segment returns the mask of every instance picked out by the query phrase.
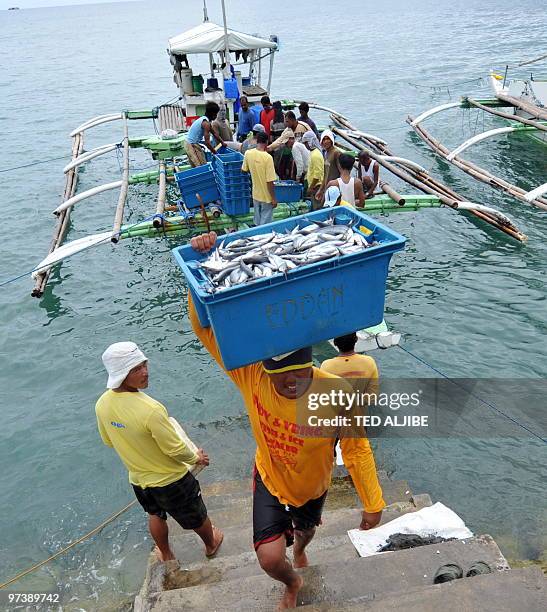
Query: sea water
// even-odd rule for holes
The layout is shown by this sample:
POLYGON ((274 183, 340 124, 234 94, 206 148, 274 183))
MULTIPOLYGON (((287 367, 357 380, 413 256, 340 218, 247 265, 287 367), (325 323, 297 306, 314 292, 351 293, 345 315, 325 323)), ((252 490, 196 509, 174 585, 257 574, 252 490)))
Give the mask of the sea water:
MULTIPOLYGON (((230 26, 251 33, 278 34, 282 45, 276 61, 272 98, 306 98, 341 111, 362 130, 382 136, 397 154, 414 159, 469 200, 495 207, 510 216, 530 239, 523 245, 482 223, 446 209, 392 215, 381 220, 409 238, 406 251, 392 259, 385 317, 390 327, 403 333, 405 347, 451 377, 543 379, 547 356, 545 283, 547 222, 544 213, 482 185, 429 153, 404 122, 406 116, 465 95, 491 97, 485 80, 489 70, 541 55, 547 23, 544 2, 529 0, 378 2, 355 0, 338 3, 314 0, 266 2, 230 0, 227 5, 230 26)), ((115 246, 107 244, 75 257, 54 271, 43 299, 30 299, 32 282, 28 276, 0 288, 2 375, 0 445, 0 582, 62 548, 132 500, 126 473, 113 451, 103 446, 96 430, 94 404, 107 382, 99 356, 110 342, 136 340, 150 359, 150 391, 209 453, 213 464, 202 474, 203 481, 249 477, 254 445, 238 393, 194 337, 187 319, 186 288, 169 252, 178 239, 134 239, 115 246)), ((64 182, 62 170, 70 155, 69 131, 88 118, 105 113, 154 107, 177 96, 166 51, 167 39, 201 22, 201 0, 101 4, 0 12, 0 170, 62 156, 59 160, 1 173, 2 239, 0 245, 1 281, 31 270, 47 253, 55 221, 51 211, 60 203, 64 182)), ((378 466, 457 511, 475 533, 492 533, 509 556, 538 557, 542 551, 540 535, 544 523, 545 445, 515 426, 515 436, 384 440, 375 443, 378 466)), ((107 609, 132 599, 141 582, 150 546, 144 513, 136 506, 94 538, 17 584, 18 589, 61 589, 68 609, 107 609)), ((547 149, 523 135, 493 139, 468 151, 463 156, 527 190, 545 182, 547 149)), ((503 121, 474 112, 454 110, 430 119, 425 126, 452 148, 477 131, 504 125, 503 121)), ((118 194, 114 190, 80 203, 72 215, 69 240, 111 228, 118 194)), ((376 353, 382 378, 437 376, 435 372, 398 348, 376 353)), ((120 169, 114 153, 90 162, 80 173, 79 191, 120 178, 120 169)), ((124 220, 135 223, 155 212, 156 186, 131 186, 124 220)), ((112 123, 86 133, 85 149, 122 139, 120 124, 112 123)), ((132 173, 155 166, 142 152, 131 150, 132 173)), ((131 137, 154 134, 151 122, 130 122, 131 137)), ((209 0, 210 20, 221 22, 220 2, 209 0)), ((334 353, 326 343, 315 348, 318 361, 334 353)), ((411 190, 382 172, 399 192, 411 190)))

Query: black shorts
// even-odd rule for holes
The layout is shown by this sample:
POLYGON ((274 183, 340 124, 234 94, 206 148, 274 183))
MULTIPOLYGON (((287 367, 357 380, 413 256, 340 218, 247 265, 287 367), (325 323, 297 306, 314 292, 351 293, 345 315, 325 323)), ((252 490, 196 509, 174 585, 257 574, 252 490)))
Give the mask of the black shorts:
POLYGON ((189 471, 184 477, 163 487, 149 487, 145 489, 133 484, 133 488, 137 499, 146 512, 166 520, 168 514, 184 529, 196 529, 202 526, 207 517, 207 511, 201 495, 200 484, 189 471))
POLYGON ((294 541, 294 530, 308 530, 320 524, 323 506, 327 495, 327 490, 318 498, 309 501, 299 507, 283 505, 277 498, 270 493, 263 483, 255 466, 253 486, 253 540, 255 551, 262 544, 273 541, 285 534, 287 546, 291 546, 294 541))

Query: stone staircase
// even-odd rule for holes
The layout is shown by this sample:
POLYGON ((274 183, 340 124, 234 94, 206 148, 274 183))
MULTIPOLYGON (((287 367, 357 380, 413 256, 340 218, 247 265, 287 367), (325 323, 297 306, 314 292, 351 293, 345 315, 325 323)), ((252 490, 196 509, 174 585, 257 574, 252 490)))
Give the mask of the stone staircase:
MULTIPOLYGON (((309 612, 338 611, 386 611, 404 607, 409 612, 439 611, 443 612, 524 610, 531 612, 547 609, 543 572, 536 568, 511 570, 494 540, 486 535, 364 558, 359 557, 346 532, 360 524, 360 502, 351 482, 343 478, 335 478, 329 492, 321 525, 308 549, 310 567, 300 570, 305 582, 298 599, 299 607, 309 612), (433 576, 438 567, 446 563, 457 563, 465 570, 477 560, 486 561, 495 571, 491 574, 458 580, 440 585, 433 585, 433 576)), ((206 612, 250 611, 269 612, 275 610, 284 587, 273 581, 260 569, 252 545, 252 504, 251 479, 244 481, 226 481, 201 487, 212 522, 223 530, 225 537, 219 553, 211 560, 205 559, 201 540, 192 532, 185 531, 170 520, 171 546, 179 562, 159 563, 153 553, 150 557, 143 586, 135 601, 134 612, 166 612, 179 611, 206 612)), ((383 514, 382 523, 432 504, 429 495, 413 495, 405 481, 390 481, 385 473, 379 472, 387 507, 383 514)))

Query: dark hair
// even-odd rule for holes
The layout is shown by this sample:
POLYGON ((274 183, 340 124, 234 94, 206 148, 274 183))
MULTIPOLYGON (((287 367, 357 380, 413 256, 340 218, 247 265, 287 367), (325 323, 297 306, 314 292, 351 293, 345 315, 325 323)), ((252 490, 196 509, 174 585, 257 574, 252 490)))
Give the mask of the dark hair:
POLYGON ((285 118, 287 119, 296 120, 296 116, 294 112, 292 111, 287 111, 286 115, 285 113, 285 118))
POLYGON ((268 135, 264 132, 258 132, 256 135, 256 139, 257 143, 261 143, 263 144, 268 142, 268 135))
POLYGON ((342 169, 349 170, 353 169, 354 161, 355 161, 353 156, 349 154, 345 153, 344 153, 339 156, 338 160, 340 165, 342 169))
POLYGON ((338 350, 343 353, 349 352, 354 350, 356 344, 358 339, 356 332, 351 333, 334 339, 334 343, 338 350))
POLYGON ((269 96, 266 96, 266 95, 261 98, 261 103, 262 105, 269 104, 267 105, 271 104, 271 102, 269 96))
POLYGON ((359 158, 362 158, 360 157, 365 156, 370 157, 370 155, 369 151, 365 150, 361 150, 359 153, 359 158))
POLYGON ((246 95, 242 95, 241 97, 240 95, 240 103, 241 101, 241 100, 245 99, 248 103, 248 97, 246 95))
POLYGON ((217 116, 220 109, 219 105, 215 102, 210 101, 206 103, 205 108, 205 116, 210 120, 214 120, 217 116))
POLYGON ((309 103, 302 101, 298 107, 301 112, 309 112, 309 108, 310 110, 309 103))
POLYGON ((284 121, 284 116, 282 108, 282 105, 280 101, 275 101, 273 104, 273 108, 275 111, 274 117, 273 119, 274 123, 283 123, 284 121))

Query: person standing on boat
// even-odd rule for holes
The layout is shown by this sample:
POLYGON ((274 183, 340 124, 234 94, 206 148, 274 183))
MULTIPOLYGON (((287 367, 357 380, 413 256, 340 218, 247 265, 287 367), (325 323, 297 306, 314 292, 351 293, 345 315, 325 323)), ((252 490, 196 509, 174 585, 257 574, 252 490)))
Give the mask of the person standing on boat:
POLYGON ((315 135, 319 138, 319 133, 317 127, 315 123, 308 115, 310 108, 308 103, 303 101, 299 104, 298 108, 300 112, 300 116, 298 118, 298 122, 303 122, 309 125, 309 126, 313 131, 315 135))
MULTIPOLYGON (((211 153, 216 153, 212 139, 215 136, 212 128, 212 122, 216 119, 220 109, 219 105, 210 101, 205 105, 205 115, 194 121, 186 136, 185 147, 189 162, 194 168, 206 164, 205 154, 200 144, 203 141, 211 153)), ((220 145, 225 146, 224 141, 219 137, 220 145)))
POLYGON ((297 141, 300 141, 305 133, 313 131, 308 124, 298 121, 294 112, 288 111, 285 115, 285 129, 279 137, 269 145, 268 150, 271 152, 285 146, 289 138, 293 135, 297 141))
POLYGON ((238 126, 236 134, 236 137, 239 142, 243 143, 247 137, 252 131, 253 127, 255 124, 255 115, 250 109, 247 97, 245 96, 241 96, 240 101, 240 110, 238 114, 238 126))
MULTIPOLYGON (((262 569, 272 578, 283 583, 286 587, 279 609, 296 607, 298 593, 303 584, 303 579, 294 569, 308 566, 306 548, 314 537, 316 528, 321 524, 321 514, 332 475, 334 438, 305 436, 297 424, 297 399, 305 403, 306 396, 319 389, 339 389, 351 393, 351 386, 339 378, 312 366, 312 347, 306 348, 226 372, 212 328, 202 328, 192 300, 189 295, 189 316, 194 331, 205 347, 238 388, 244 401, 257 447, 253 480, 253 539, 255 551, 262 569), (287 547, 293 544, 293 566, 286 557, 287 547)), ((344 437, 341 441, 343 458, 365 508, 360 524, 360 529, 371 529, 379 523, 385 505, 373 458, 362 438, 344 437)), ((191 244, 196 251, 207 252, 215 245, 216 234, 212 232, 192 239, 191 244)))
POLYGON ((287 148, 291 150, 293 163, 290 178, 304 184, 309 164, 310 156, 310 152, 306 146, 301 142, 297 142, 294 137, 290 137, 287 143, 287 148))
POLYGON ((280 137, 283 132, 285 128, 285 116, 283 112, 282 106, 280 101, 274 102, 272 107, 274 110, 274 116, 270 123, 270 139, 275 140, 280 137))
POLYGON ((99 433, 105 445, 113 447, 128 470, 130 481, 137 499, 149 517, 149 531, 156 545, 156 554, 161 562, 175 559, 168 540, 167 513, 183 528, 195 531, 204 543, 206 556, 211 557, 216 553, 223 539, 223 533, 212 525, 202 498, 199 484, 189 470, 189 465, 209 465, 209 458, 201 448, 196 453, 184 443, 174 428, 163 405, 143 392, 148 386, 148 360, 134 342, 119 342, 109 346, 102 355, 102 361, 108 373, 107 389, 97 402, 95 408, 99 433))
POLYGON ((339 178, 331 181, 327 184, 327 189, 330 187, 337 187, 340 191, 342 201, 354 207, 356 206, 363 207, 366 197, 361 180, 352 176, 351 173, 354 167, 354 157, 348 154, 344 153, 339 156, 338 161, 341 173, 339 178))
POLYGON ((323 150, 325 169, 324 181, 322 187, 318 192, 316 196, 319 200, 323 199, 327 184, 334 180, 338 179, 340 175, 339 157, 341 152, 335 145, 335 138, 333 132, 330 130, 325 130, 321 135, 320 143, 323 150))
POLYGON ((360 151, 358 159, 358 164, 357 173, 358 177, 362 182, 365 189, 365 197, 368 199, 373 196, 375 190, 379 182, 379 166, 377 162, 371 158, 369 153, 366 151, 360 151))
POLYGON ((271 121, 273 120, 275 113, 275 109, 273 109, 269 96, 264 96, 261 98, 261 102, 263 109, 260 113, 260 123, 264 126, 267 136, 270 137, 271 129, 271 121))
POLYGON ((258 124, 253 125, 251 134, 249 134, 246 140, 242 143, 240 152, 243 154, 248 150, 257 148, 257 141, 256 136, 260 133, 266 134, 265 129, 262 124, 258 123, 258 124))
POLYGON ((321 201, 317 197, 317 193, 322 187, 324 182, 325 166, 324 161, 319 142, 314 133, 310 131, 305 133, 302 137, 302 142, 310 152, 308 168, 306 176, 305 191, 306 196, 311 198, 312 204, 312 211, 321 208, 321 201))
POLYGON ((242 167, 242 172, 246 172, 250 173, 252 182, 252 192, 254 215, 254 223, 257 226, 273 222, 273 211, 277 205, 274 187, 274 181, 277 179, 272 156, 268 154, 266 149, 268 140, 268 136, 264 133, 256 134, 257 148, 245 151, 242 167))
POLYGON ((215 143, 218 141, 224 144, 225 147, 226 142, 233 142, 233 132, 227 120, 227 114, 226 105, 222 103, 216 118, 212 123, 212 129, 215 136, 215 143))

